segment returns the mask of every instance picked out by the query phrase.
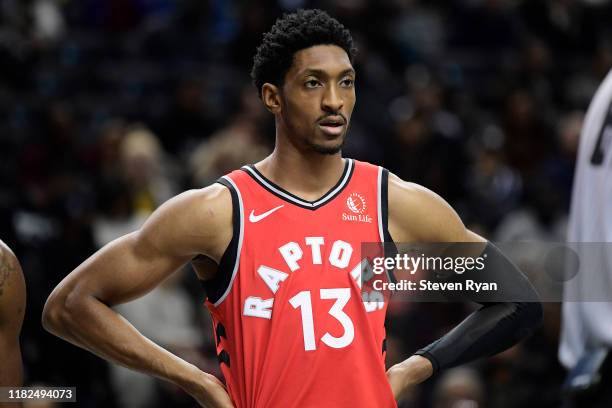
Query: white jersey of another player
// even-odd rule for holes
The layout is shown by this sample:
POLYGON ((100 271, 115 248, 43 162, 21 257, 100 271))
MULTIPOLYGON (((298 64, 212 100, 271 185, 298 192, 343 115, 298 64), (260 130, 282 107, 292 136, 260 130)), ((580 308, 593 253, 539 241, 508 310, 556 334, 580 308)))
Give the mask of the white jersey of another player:
MULTIPOLYGON (((574 180, 567 242, 612 242, 612 71, 610 71, 596 93, 588 109, 582 130, 574 180)), ((612 302, 594 301, 594 293, 602 293, 602 288, 609 288, 608 292, 612 301, 612 251, 608 251, 602 244, 597 256, 580 256, 580 271, 575 277, 565 283, 562 322, 562 329, 559 356, 561 363, 567 368, 573 367, 586 350, 600 346, 612 346, 612 302)))

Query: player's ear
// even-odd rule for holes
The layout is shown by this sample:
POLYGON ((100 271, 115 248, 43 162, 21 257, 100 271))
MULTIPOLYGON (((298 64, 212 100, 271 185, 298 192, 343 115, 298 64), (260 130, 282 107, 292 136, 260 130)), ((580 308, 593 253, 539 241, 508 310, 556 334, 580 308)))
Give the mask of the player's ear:
POLYGON ((274 84, 268 83, 263 83, 261 90, 261 98, 267 110, 274 114, 280 113, 281 107, 281 103, 280 99, 281 97, 280 92, 280 88, 274 84))

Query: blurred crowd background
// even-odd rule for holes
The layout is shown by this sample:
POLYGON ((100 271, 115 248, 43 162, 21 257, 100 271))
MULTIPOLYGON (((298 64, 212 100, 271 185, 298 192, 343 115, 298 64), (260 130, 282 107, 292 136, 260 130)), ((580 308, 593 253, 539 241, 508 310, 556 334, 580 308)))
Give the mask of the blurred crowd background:
MULTIPOLYGON (((301 7, 322 7, 346 25, 357 40, 357 102, 344 155, 384 165, 400 177, 428 186, 449 201, 471 228, 493 240, 563 240, 577 146, 584 113, 597 86, 612 65, 612 7, 607 0, 456 0, 440 1, 394 0, 261 1, 181 0, 1 0, 0 5, 0 237, 14 249, 22 262, 28 286, 28 311, 22 336, 26 385, 77 386, 78 407, 193 407, 192 400, 175 387, 113 366, 44 332, 40 324, 41 309, 52 288, 70 271, 106 242, 137 228, 160 203, 183 190, 205 186, 236 167, 257 161, 272 150, 274 131, 272 117, 263 108, 249 79, 252 56, 263 34, 283 12, 301 7)), ((423 385, 407 398, 406 407, 558 407, 564 373, 558 363, 559 304, 546 304, 545 324, 531 339, 493 359, 449 372, 423 385)), ((118 308, 144 334, 207 371, 219 374, 209 318, 202 305, 203 293, 188 267, 149 295, 118 308)), ((451 328, 469 312, 471 305, 429 304, 392 304, 388 321, 388 364, 398 361, 451 328)))

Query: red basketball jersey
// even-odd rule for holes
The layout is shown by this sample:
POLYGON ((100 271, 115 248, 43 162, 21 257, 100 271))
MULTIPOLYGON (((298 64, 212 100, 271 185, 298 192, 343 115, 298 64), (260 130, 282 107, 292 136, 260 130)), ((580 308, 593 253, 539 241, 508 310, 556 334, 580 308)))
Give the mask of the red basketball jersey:
POLYGON ((252 166, 246 166, 219 179, 232 194, 234 234, 213 281, 207 283, 207 306, 212 315, 219 359, 230 395, 237 408, 396 407, 395 401, 385 373, 385 333, 384 322, 387 302, 382 299, 363 299, 360 287, 361 259, 361 243, 389 241, 387 229, 387 170, 370 164, 345 158, 345 169, 339 182, 324 196, 313 202, 303 200, 271 182, 252 166))

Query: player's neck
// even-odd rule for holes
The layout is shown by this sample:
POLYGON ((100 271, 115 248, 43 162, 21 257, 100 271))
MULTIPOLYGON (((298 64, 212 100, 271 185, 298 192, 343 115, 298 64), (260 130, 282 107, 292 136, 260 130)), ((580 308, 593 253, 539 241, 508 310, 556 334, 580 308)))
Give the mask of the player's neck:
POLYGON ((344 170, 345 162, 342 158, 340 153, 329 155, 315 153, 305 154, 294 149, 283 149, 277 145, 272 154, 260 162, 256 164, 256 168, 267 178, 284 189, 301 198, 309 201, 313 201, 321 197, 333 187, 341 177, 344 170))

